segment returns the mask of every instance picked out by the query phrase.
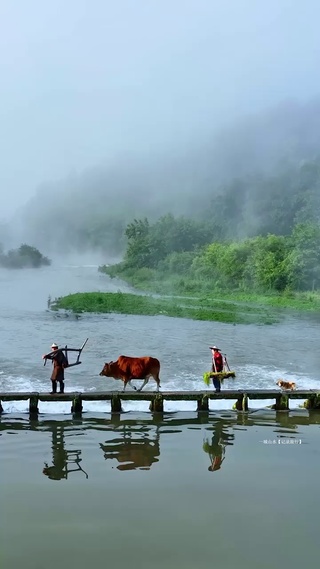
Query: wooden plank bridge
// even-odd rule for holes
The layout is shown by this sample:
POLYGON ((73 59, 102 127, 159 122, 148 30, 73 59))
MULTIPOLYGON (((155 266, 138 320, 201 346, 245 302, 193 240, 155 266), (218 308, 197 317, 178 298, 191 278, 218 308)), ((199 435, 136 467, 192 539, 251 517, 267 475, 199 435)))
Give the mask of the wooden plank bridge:
POLYGON ((111 401, 111 413, 120 413, 122 409, 121 401, 150 401, 150 412, 163 412, 164 406, 164 401, 196 401, 198 411, 209 411, 209 400, 235 400, 233 409, 244 412, 248 411, 248 401, 253 400, 266 400, 275 399, 275 404, 271 407, 276 410, 289 411, 289 400, 294 399, 304 400, 304 408, 309 409, 320 409, 320 391, 310 390, 300 390, 290 391, 249 389, 251 390, 225 390, 218 393, 209 390, 197 391, 172 391, 150 392, 124 391, 69 392, 62 394, 52 394, 44 392, 0 392, 0 413, 4 411, 1 402, 29 400, 29 414, 39 414, 38 402, 54 402, 71 401, 71 413, 82 413, 85 401, 111 401))

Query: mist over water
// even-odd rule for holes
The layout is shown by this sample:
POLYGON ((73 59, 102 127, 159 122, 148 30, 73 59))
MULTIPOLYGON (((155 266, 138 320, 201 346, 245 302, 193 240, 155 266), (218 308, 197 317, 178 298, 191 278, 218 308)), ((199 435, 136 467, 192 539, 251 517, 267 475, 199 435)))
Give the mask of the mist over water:
MULTIPOLYGON (((157 217, 168 212, 190 214, 217 193, 220 184, 248 173, 271 170, 280 163, 310 159, 319 153, 318 17, 320 8, 315 0, 301 3, 272 0, 266 4, 253 0, 228 4, 218 0, 187 0, 152 2, 123 0, 119 6, 113 2, 98 0, 93 4, 85 0, 46 2, 31 0, 26 7, 18 0, 0 5, 0 14, 3 25, 0 62, 3 84, 0 118, 1 131, 7 133, 0 145, 2 160, 0 183, 2 195, 0 242, 9 248, 27 240, 46 254, 82 251, 87 238, 87 251, 91 251, 90 230, 107 218, 120 218, 123 228, 135 216, 157 217)), ((117 233, 108 248, 115 257, 124 251, 117 233)))

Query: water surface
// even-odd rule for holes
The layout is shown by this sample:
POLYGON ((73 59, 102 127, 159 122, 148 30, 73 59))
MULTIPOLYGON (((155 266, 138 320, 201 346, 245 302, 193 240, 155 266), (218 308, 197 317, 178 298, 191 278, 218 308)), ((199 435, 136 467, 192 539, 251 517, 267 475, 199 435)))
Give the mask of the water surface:
MULTIPOLYGON (((125 402, 122 415, 111 415, 109 402, 85 402, 82 419, 71 416, 69 403, 41 403, 38 421, 29 420, 27 402, 6 402, 0 421, 0 468, 1 500, 0 569, 64 569, 72 564, 79 569, 104 566, 178 569, 217 567, 221 569, 265 569, 316 566, 318 559, 318 534, 319 414, 298 409, 299 400, 290 402, 291 413, 258 410, 273 401, 251 401, 249 415, 231 412, 232 401, 210 402, 210 413, 195 413, 196 402, 165 402, 165 414, 153 415, 148 411, 148 402, 125 402)), ((50 313, 47 309, 47 299, 78 291, 129 291, 128 287, 97 272, 97 266, 56 263, 38 271, 0 271, 0 391, 49 391, 50 365, 44 367, 41 355, 49 351, 52 342, 77 348, 89 337, 80 365, 66 371, 66 391, 119 389, 118 382, 98 376, 103 363, 120 355, 153 355, 161 360, 161 386, 171 390, 206 389, 201 375, 210 368, 210 345, 217 344, 227 355, 237 379, 225 381, 224 388, 274 388, 279 377, 295 381, 299 388, 320 388, 318 347, 320 340, 318 317, 291 317, 273 326, 237 325, 169 318, 164 316, 84 315, 79 318, 50 313)), ((151 380, 145 389, 154 390, 151 380)))
POLYGON ((30 421, 23 416, 2 417, 0 424, 1 463, 0 482, 3 489, 1 503, 1 533, 2 569, 29 569, 67 567, 72 563, 79 569, 110 564, 123 568, 130 566, 145 568, 207 568, 213 564, 221 569, 290 567, 315 566, 318 558, 318 532, 319 416, 300 411, 288 414, 259 412, 246 416, 223 413, 174 413, 155 416, 131 413, 124 416, 102 417, 92 416, 77 420, 67 420, 60 416, 30 421))

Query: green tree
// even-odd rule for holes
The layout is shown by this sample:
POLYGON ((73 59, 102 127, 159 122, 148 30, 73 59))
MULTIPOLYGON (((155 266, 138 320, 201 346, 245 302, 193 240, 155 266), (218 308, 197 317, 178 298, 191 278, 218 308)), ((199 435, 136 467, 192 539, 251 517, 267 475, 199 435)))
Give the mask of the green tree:
POLYGON ((51 261, 47 257, 43 256, 37 248, 30 246, 26 244, 22 244, 18 249, 9 250, 7 254, 2 254, 0 261, 2 265, 7 268, 38 268, 42 266, 50 265, 51 261))
POLYGON ((252 262, 254 269, 254 276, 256 288, 266 291, 284 291, 288 284, 288 276, 287 257, 289 249, 288 239, 283 236, 269 235, 265 237, 258 237, 254 239, 254 252, 252 262))
POLYGON ((125 257, 125 265, 130 268, 131 267, 135 268, 150 267, 150 226, 146 217, 144 220, 133 219, 135 220, 127 226, 125 233, 128 240, 128 244, 125 257))
POLYGON ((289 286, 295 290, 313 290, 320 287, 320 225, 311 223, 302 223, 296 225, 293 231, 291 239, 291 250, 287 260, 288 268, 288 274, 289 286))

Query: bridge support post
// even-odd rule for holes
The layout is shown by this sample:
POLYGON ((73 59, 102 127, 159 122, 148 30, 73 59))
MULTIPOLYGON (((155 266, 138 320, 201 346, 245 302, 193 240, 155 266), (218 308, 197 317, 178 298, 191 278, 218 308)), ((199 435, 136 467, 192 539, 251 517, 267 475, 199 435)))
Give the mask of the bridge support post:
POLYGON ((247 412, 248 410, 248 398, 246 393, 239 395, 238 399, 237 400, 233 406, 233 409, 239 411, 247 412))
POLYGON ((34 415, 35 413, 36 415, 39 413, 38 404, 39 399, 38 394, 32 394, 30 395, 29 404, 29 413, 34 415))
POLYGON ((151 412, 163 412, 163 398, 161 394, 157 393, 153 399, 151 400, 149 408, 151 412))
POLYGON ((273 405, 273 409, 278 410, 284 411, 288 411, 289 409, 289 399, 288 395, 281 393, 280 394, 276 396, 276 402, 274 406, 273 405))
POLYGON ((71 413, 82 413, 83 406, 82 405, 82 401, 81 394, 77 394, 74 398, 72 402, 71 411, 71 413))
POLYGON ((303 403, 303 407, 307 409, 316 410, 320 410, 320 394, 314 394, 303 403))
POLYGON ((197 411, 208 411, 209 409, 209 400, 207 395, 206 394, 201 397, 202 398, 197 400, 197 411))
POLYGON ((0 401, 0 415, 3 411, 3 408, 1 403, 1 399, 0 401))
POLYGON ((114 413, 121 413, 122 411, 121 403, 121 399, 119 395, 117 394, 113 395, 112 394, 111 403, 111 412, 114 413))

